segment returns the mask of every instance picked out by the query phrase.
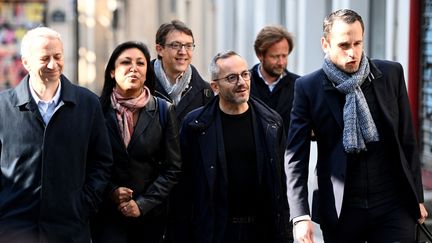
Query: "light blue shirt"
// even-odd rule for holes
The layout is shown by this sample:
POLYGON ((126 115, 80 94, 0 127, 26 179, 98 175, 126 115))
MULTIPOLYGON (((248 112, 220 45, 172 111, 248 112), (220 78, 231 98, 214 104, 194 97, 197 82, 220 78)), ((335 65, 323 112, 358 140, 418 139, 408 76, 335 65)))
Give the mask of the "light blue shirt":
POLYGON ((279 76, 279 78, 274 82, 270 84, 263 76, 260 70, 261 64, 260 64, 258 68, 258 74, 260 78, 264 80, 264 81, 268 87, 271 93, 275 87, 279 82, 286 74, 285 72, 279 76))
POLYGON ((61 82, 59 82, 59 85, 55 94, 53 98, 49 101, 44 101, 40 99, 34 90, 31 84, 31 82, 29 82, 30 90, 32 96, 38 106, 39 111, 44 121, 45 125, 47 125, 53 115, 56 111, 59 106, 59 103, 61 91, 61 82))

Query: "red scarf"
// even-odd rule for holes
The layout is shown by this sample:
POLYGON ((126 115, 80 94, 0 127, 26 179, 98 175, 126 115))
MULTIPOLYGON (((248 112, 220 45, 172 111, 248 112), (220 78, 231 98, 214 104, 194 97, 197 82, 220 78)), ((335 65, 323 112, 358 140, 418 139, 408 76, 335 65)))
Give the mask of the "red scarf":
POLYGON ((116 111, 117 120, 118 122, 122 138, 125 145, 127 147, 131 139, 131 135, 133 134, 134 126, 133 118, 133 114, 145 106, 148 102, 150 98, 150 92, 148 88, 144 86, 142 92, 139 96, 135 98, 125 97, 120 94, 116 88, 114 88, 111 97, 111 102, 113 107, 116 111))

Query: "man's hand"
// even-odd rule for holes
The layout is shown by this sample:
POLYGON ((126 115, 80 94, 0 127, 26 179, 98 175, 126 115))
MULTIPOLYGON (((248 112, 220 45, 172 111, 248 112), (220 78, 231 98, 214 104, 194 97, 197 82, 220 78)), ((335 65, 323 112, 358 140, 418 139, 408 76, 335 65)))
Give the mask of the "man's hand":
POLYGON ((138 206, 134 200, 131 200, 127 202, 123 202, 119 204, 118 209, 124 216, 129 217, 138 217, 142 214, 141 213, 138 206))
POLYGON ((122 202, 127 202, 131 200, 133 195, 133 191, 131 189, 124 187, 119 187, 113 191, 111 195, 111 199, 117 204, 124 203, 122 202))
POLYGON ((313 243, 313 224, 311 220, 302 220, 300 221, 295 223, 294 228, 293 226, 294 237, 301 243, 313 243))
POLYGON ((418 221, 420 224, 424 223, 427 217, 428 217, 428 213, 423 203, 421 203, 419 204, 420 210, 420 219, 418 219, 418 221))

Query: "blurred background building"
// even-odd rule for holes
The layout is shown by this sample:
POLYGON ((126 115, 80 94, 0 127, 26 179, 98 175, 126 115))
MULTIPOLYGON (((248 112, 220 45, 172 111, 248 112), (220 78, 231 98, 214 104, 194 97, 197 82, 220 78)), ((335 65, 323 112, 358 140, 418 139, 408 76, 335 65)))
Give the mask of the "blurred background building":
POLYGON ((155 33, 160 24, 176 18, 182 20, 192 29, 195 38, 196 48, 194 52, 193 63, 204 77, 208 78, 207 66, 212 56, 222 50, 233 49, 246 58, 251 66, 257 62, 253 48, 253 42, 258 31, 264 26, 270 24, 279 24, 284 26, 295 35, 295 48, 289 59, 288 69, 301 75, 308 73, 321 67, 323 55, 320 45, 323 18, 331 11, 342 8, 350 8, 362 15, 365 23, 365 50, 368 56, 398 61, 403 65, 415 121, 420 143, 426 179, 432 169, 432 28, 430 24, 432 20, 432 0, 254 0, 0 0, 0 90, 15 86, 25 74, 19 59, 19 48, 20 40, 27 29, 42 25, 52 27, 61 33, 64 41, 65 57, 65 74, 73 81, 92 90, 99 95, 102 86, 105 64, 112 50, 118 43, 128 40, 138 40, 147 43, 155 59, 155 33))

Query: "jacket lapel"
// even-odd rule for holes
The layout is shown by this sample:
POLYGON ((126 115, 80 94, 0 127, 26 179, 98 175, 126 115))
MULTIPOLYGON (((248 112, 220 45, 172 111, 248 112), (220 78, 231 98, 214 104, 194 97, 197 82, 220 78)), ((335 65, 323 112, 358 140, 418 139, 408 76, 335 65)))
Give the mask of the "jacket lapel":
POLYGON ((340 128, 344 129, 343 128, 343 103, 342 105, 339 99, 340 99, 340 95, 337 90, 325 76, 323 80, 324 97, 332 114, 340 128))
POLYGON ((136 142, 140 136, 147 128, 151 122, 155 120, 154 117, 157 113, 155 110, 156 109, 155 102, 155 98, 151 97, 148 102, 144 108, 140 110, 139 115, 137 122, 136 127, 135 127, 131 137, 131 140, 128 146, 128 150, 131 149, 136 142))
POLYGON ((111 137, 116 140, 117 143, 121 145, 124 150, 126 149, 122 138, 120 134, 120 131, 117 119, 115 110, 111 108, 107 113, 105 116, 106 121, 105 124, 107 127, 108 132, 110 133, 110 137, 111 137))
POLYGON ((29 80, 29 75, 26 75, 21 81, 15 89, 16 95, 15 106, 20 107, 24 107, 29 111, 45 126, 45 124, 42 117, 40 113, 37 105, 33 99, 32 98, 30 93, 29 80))
POLYGON ((187 90, 184 91, 184 97, 183 95, 179 103, 177 104, 176 109, 176 115, 178 116, 184 112, 184 111, 191 102, 191 101, 196 95, 200 95, 196 93, 199 91, 197 89, 192 87, 193 84, 192 79, 191 81, 187 89, 187 90))
POLYGON ((388 86, 389 82, 385 82, 385 81, 381 72, 373 63, 374 62, 370 62, 371 65, 372 87, 376 98, 380 109, 382 112, 385 119, 386 123, 392 127, 391 131, 396 131, 393 123, 391 122, 392 120, 386 105, 388 103, 385 101, 389 99, 387 95, 387 94, 391 94, 390 91, 394 89, 393 88, 388 86))
POLYGON ((217 144, 220 146, 217 146, 217 152, 219 160, 219 164, 221 168, 221 172, 224 179, 224 182, 228 182, 227 175, 227 168, 226 155, 224 146, 224 142, 222 134, 222 127, 220 116, 219 114, 217 117, 216 127, 216 131, 221 131, 221 132, 217 133, 216 132, 217 144))
POLYGON ((260 185, 262 182, 264 168, 264 164, 268 155, 266 153, 266 146, 268 145, 267 134, 269 131, 269 127, 261 127, 269 124, 263 124, 261 117, 258 116, 261 115, 256 113, 254 107, 258 106, 257 105, 253 99, 250 99, 250 108, 252 112, 252 124, 255 142, 256 153, 258 180, 260 185), (265 134, 261 134, 263 133, 260 131, 265 131, 265 134), (253 104, 252 106, 251 104, 252 102, 253 104))

